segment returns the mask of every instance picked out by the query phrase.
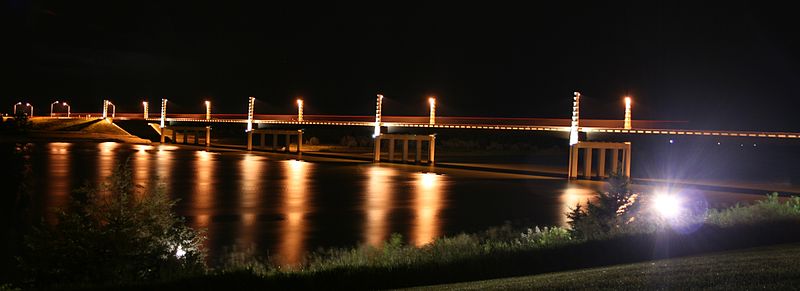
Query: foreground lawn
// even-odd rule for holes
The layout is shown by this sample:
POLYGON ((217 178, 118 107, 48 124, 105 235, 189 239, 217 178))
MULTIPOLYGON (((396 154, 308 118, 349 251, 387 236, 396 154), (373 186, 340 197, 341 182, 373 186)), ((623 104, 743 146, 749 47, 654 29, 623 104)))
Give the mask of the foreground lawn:
POLYGON ((537 275, 451 284, 420 287, 412 290, 524 290, 627 289, 669 289, 678 290, 701 289, 738 290, 751 289, 780 290, 800 289, 800 244, 790 244, 697 256, 604 267, 537 275))

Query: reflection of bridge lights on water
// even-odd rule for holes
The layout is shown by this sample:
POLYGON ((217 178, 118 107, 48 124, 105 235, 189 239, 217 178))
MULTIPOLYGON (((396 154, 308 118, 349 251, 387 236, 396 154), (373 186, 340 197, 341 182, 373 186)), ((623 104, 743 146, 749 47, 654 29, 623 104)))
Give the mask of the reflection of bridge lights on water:
POLYGON ((113 170, 115 162, 114 155, 114 150, 120 145, 115 142, 103 142, 98 144, 98 148, 99 152, 98 157, 97 170, 96 185, 99 185, 104 182, 106 178, 110 175, 113 170))
POLYGON ((263 193, 262 191, 264 171, 266 163, 266 159, 260 156, 247 153, 244 155, 238 167, 240 171, 240 192, 238 201, 241 218, 240 228, 238 239, 240 245, 244 247, 250 247, 256 243, 255 238, 258 232, 257 215, 260 210, 263 193))
POLYGON ((194 159, 195 163, 194 167, 195 171, 194 195, 191 199, 194 215, 198 218, 194 221, 197 227, 208 227, 209 218, 212 215, 211 210, 213 209, 214 199, 213 191, 215 183, 217 183, 214 171, 216 167, 216 162, 210 152, 204 151, 195 151, 196 158, 194 159))
POLYGON ((378 247, 388 238, 389 231, 388 220, 393 205, 394 187, 391 187, 395 175, 397 174, 395 169, 390 167, 383 167, 379 165, 372 165, 367 172, 366 187, 363 210, 366 214, 365 228, 364 233, 364 240, 367 244, 378 247))
POLYGON ((413 225, 411 232, 411 240, 414 245, 420 246, 431 242, 437 237, 441 235, 441 222, 438 217, 440 211, 443 206, 443 196, 445 183, 443 176, 432 173, 415 173, 414 178, 413 185, 415 189, 413 207, 415 213, 413 225))
POLYGON ((281 205, 279 208, 282 212, 284 219, 281 224, 280 229, 280 234, 281 240, 278 247, 278 252, 281 256, 282 263, 286 263, 299 262, 302 257, 305 246, 306 233, 309 226, 309 221, 304 219, 305 214, 311 211, 308 198, 308 185, 310 182, 308 178, 313 170, 313 164, 298 160, 290 160, 286 161, 281 161, 282 171, 286 175, 285 180, 284 190, 281 196, 281 205))
MULTIPOLYGON (((50 151, 48 164, 46 168, 47 170, 47 190, 49 194, 46 198, 52 198, 53 201, 47 204, 57 207, 63 207, 67 205, 72 190, 70 177, 71 167, 71 162, 69 154, 69 150, 72 145, 71 143, 56 142, 58 143, 50 143, 47 145, 50 151)), ((45 219, 49 222, 55 222, 57 218, 55 212, 49 211, 45 214, 45 219)))

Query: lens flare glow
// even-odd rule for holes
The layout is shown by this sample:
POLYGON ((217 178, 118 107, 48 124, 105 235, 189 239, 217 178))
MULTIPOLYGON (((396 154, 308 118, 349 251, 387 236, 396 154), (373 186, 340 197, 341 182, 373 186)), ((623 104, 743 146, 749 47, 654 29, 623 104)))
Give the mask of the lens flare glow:
POLYGON ((682 210, 682 201, 678 196, 674 195, 659 193, 654 197, 653 201, 653 205, 660 215, 665 218, 676 218, 681 214, 682 210))

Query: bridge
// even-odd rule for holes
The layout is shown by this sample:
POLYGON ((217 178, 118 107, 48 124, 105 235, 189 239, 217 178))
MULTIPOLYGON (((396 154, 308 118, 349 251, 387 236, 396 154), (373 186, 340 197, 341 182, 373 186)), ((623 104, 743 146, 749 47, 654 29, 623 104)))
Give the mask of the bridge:
MULTIPOLYGON (((115 106, 109 100, 103 100, 103 113, 66 113, 74 118, 76 116, 106 118, 121 120, 140 120, 157 123, 153 125, 164 129, 168 123, 192 123, 205 125, 231 123, 246 124, 248 134, 254 130, 253 125, 295 125, 299 127, 306 125, 374 127, 374 136, 378 141, 383 134, 380 128, 455 129, 509 131, 554 132, 569 133, 570 147, 568 177, 578 177, 579 152, 584 159, 583 177, 592 177, 592 161, 597 159, 596 172, 598 177, 603 178, 606 172, 605 164, 612 165, 611 171, 616 171, 618 163, 622 165, 622 172, 630 175, 630 143, 602 143, 582 142, 578 140, 578 132, 629 135, 663 135, 761 138, 774 139, 800 139, 800 132, 744 131, 691 129, 684 128, 687 122, 647 120, 632 120, 631 115, 631 98, 625 97, 624 119, 580 119, 580 93, 576 92, 573 97, 572 118, 508 118, 435 116, 436 101, 434 97, 429 98, 430 111, 428 116, 386 116, 382 114, 382 95, 377 94, 375 116, 355 115, 305 115, 303 111, 304 100, 297 99, 298 114, 255 114, 255 97, 248 97, 248 112, 240 114, 212 114, 210 101, 205 101, 206 112, 195 114, 167 114, 168 99, 162 99, 160 116, 150 117, 148 102, 143 102, 143 111, 139 113, 116 113, 115 106), (606 152, 610 152, 611 159, 606 157, 606 152), (592 152, 598 153, 593 160, 592 152)), ((405 140, 403 161, 407 162, 407 154, 408 140, 421 144, 420 136, 403 136, 392 134, 383 138, 389 139, 389 160, 393 159, 394 139, 405 140)), ((378 162, 381 158, 381 149, 376 147, 374 160, 378 162)), ((429 163, 433 163, 433 153, 429 152, 429 163)), ((432 138, 429 143, 431 152, 434 147, 432 138)), ((252 148, 252 137, 248 141, 248 148, 252 148)), ((210 140, 208 132, 205 137, 208 145, 210 140)), ((418 148, 415 160, 420 161, 418 148)), ((51 110, 51 117, 57 117, 51 110)), ((298 155, 301 150, 298 144, 298 155)), ((32 113, 33 107, 28 105, 32 113)), ((20 107, 24 110, 28 107, 20 107)))

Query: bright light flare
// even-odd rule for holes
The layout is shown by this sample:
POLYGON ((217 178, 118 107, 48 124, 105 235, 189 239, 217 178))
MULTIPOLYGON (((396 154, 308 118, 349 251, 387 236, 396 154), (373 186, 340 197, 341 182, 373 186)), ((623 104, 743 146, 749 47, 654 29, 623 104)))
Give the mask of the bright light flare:
POLYGON ((657 193, 653 199, 653 206, 660 215, 665 218, 671 219, 676 218, 683 212, 682 203, 681 199, 676 195, 657 193))

